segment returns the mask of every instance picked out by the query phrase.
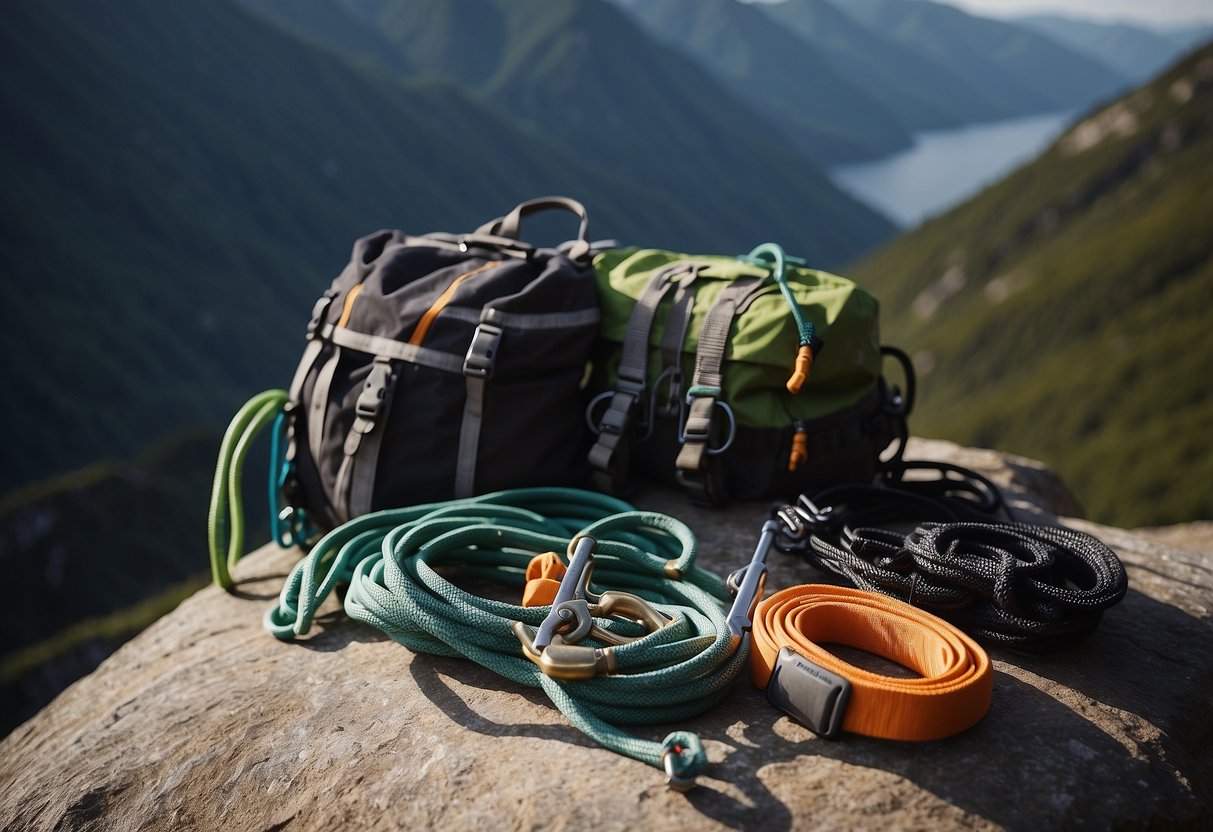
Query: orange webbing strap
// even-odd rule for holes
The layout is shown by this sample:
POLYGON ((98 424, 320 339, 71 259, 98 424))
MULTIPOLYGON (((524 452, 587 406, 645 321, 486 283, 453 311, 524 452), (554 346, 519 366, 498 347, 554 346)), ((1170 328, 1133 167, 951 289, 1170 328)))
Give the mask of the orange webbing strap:
POLYGON ((841 730, 873 737, 901 740, 930 740, 951 736, 976 724, 988 710, 992 691, 992 668, 987 654, 975 641, 942 619, 896 599, 868 591, 817 584, 794 587, 775 593, 757 605, 752 633, 751 667, 754 684, 766 689, 782 647, 788 647, 808 662, 850 682, 850 692, 841 723, 841 730), (887 658, 920 674, 917 678, 889 677, 853 666, 818 645, 825 643, 846 645, 887 658))
POLYGON ((554 601, 563 577, 567 571, 563 562, 555 552, 547 552, 534 556, 528 564, 525 575, 526 579, 522 603, 522 607, 531 607, 551 605, 554 601))

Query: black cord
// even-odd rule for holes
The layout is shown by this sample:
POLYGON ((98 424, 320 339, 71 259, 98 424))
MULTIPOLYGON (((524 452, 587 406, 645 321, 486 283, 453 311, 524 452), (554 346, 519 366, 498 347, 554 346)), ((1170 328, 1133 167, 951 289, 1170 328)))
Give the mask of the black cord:
POLYGON ((798 504, 775 511, 786 527, 778 548, 801 555, 817 568, 836 574, 858 587, 887 594, 944 617, 981 641, 1037 652, 1058 647, 1095 630, 1104 610, 1121 601, 1127 590, 1127 576, 1117 555, 1094 536, 1066 528, 1012 522, 996 485, 973 471, 945 463, 904 462, 878 485, 842 485, 801 497, 798 504), (938 477, 905 479, 908 472, 935 471, 938 477))

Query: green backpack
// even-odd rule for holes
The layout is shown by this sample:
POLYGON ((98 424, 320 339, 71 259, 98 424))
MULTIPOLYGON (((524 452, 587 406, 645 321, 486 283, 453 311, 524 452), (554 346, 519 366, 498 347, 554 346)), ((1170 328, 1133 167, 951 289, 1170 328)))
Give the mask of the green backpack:
POLYGON ((598 437, 589 455, 597 487, 617 494, 626 490, 632 475, 685 486, 695 501, 712 504, 734 499, 785 497, 839 482, 869 481, 886 465, 899 460, 907 433, 906 419, 912 400, 882 378, 883 355, 892 354, 901 362, 909 391, 913 382, 908 360, 899 350, 880 346, 877 300, 850 280, 809 268, 773 244, 763 244, 744 257, 690 255, 658 250, 614 249, 598 253, 594 262, 604 320, 590 385, 600 391, 587 408, 587 421, 598 437))

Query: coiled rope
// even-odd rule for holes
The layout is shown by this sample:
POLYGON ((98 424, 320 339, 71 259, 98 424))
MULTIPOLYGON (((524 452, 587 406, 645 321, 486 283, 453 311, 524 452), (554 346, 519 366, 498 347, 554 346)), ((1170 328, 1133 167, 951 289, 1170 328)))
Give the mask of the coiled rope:
POLYGON ((1089 534, 1069 529, 1030 524, 924 523, 905 536, 885 529, 859 528, 838 546, 814 535, 806 559, 823 569, 844 576, 858 587, 879 591, 943 616, 982 641, 1028 650, 1054 647, 1095 630, 1104 610, 1122 600, 1128 588, 1122 563, 1108 547, 1089 534))
POLYGON ((846 486, 822 492, 781 516, 789 518, 796 540, 779 548, 801 554, 811 565, 840 576, 857 587, 884 593, 941 616, 980 640, 1028 651, 1057 648, 1096 629, 1104 611, 1119 602, 1127 592, 1127 577, 1121 562, 1112 550, 1092 535, 1067 528, 1011 522, 993 522, 993 513, 1002 507, 993 484, 974 473, 954 466, 938 466, 945 476, 938 480, 915 483, 890 483, 880 487, 846 486), (890 528, 900 524, 915 526, 908 533, 890 528))
POLYGON ((734 648, 722 605, 729 597, 721 579, 694 565, 697 544, 689 528, 671 516, 633 510, 627 503, 601 494, 571 489, 533 488, 504 491, 473 498, 374 513, 356 519, 327 534, 290 572, 277 604, 265 616, 266 629, 281 640, 306 635, 319 606, 338 585, 349 584, 343 605, 349 617, 380 629, 396 641, 417 652, 468 658, 517 683, 542 689, 574 726, 608 749, 667 770, 672 782, 687 783, 706 766, 706 754, 696 734, 675 731, 659 743, 634 738, 611 724, 671 723, 700 713, 720 701, 748 664, 749 638, 734 648), (487 579, 515 588, 514 597, 521 597, 527 564, 537 552, 564 552, 570 540, 583 534, 596 539, 594 585, 635 593, 674 622, 646 636, 637 622, 595 618, 596 624, 620 636, 641 636, 614 649, 618 673, 577 681, 552 680, 524 656, 511 622, 539 626, 552 607, 525 607, 472 594, 447 579, 453 569, 464 578, 487 579))

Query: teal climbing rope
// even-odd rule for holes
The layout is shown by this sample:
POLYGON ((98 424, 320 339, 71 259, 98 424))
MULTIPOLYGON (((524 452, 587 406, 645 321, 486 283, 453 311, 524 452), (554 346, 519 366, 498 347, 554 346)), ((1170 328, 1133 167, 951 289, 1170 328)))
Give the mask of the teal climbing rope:
POLYGON ((505 491, 467 499, 374 513, 353 520, 326 535, 290 573, 276 605, 266 613, 266 629, 280 639, 294 639, 306 634, 321 604, 338 585, 348 585, 343 606, 350 617, 380 629, 396 641, 417 652, 470 659, 519 684, 541 688, 576 728, 607 748, 665 770, 674 785, 689 785, 708 762, 700 739, 690 732, 673 732, 660 743, 633 737, 615 725, 669 723, 695 716, 720 701, 748 665, 748 636, 738 649, 730 636, 723 606, 730 596, 720 578, 694 565, 697 543, 688 527, 667 515, 638 511, 613 497, 579 490, 535 488, 505 491), (649 634, 637 621, 595 618, 595 623, 612 634, 636 639, 615 648, 616 673, 572 681, 551 678, 525 656, 512 623, 538 627, 553 609, 549 606, 528 607, 474 595, 450 580, 487 579, 514 589, 511 597, 521 597, 527 564, 536 553, 565 552, 570 540, 585 534, 596 540, 591 591, 622 590, 639 596, 673 622, 649 634))

